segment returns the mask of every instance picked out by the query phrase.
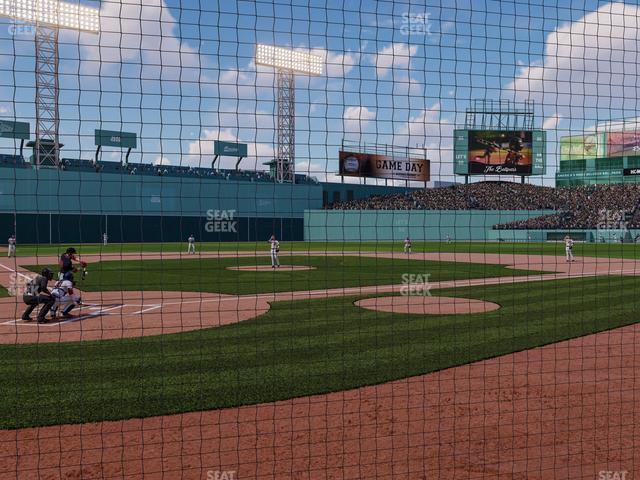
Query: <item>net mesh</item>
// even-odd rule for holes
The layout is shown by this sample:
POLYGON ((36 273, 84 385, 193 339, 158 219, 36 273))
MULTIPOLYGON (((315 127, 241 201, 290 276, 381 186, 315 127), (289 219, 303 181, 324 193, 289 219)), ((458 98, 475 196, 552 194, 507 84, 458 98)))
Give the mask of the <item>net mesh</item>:
POLYGON ((638 240, 640 236, 640 137, 638 125, 638 6, 629 3, 477 2, 196 1, 192 0, 25 2, 0 0, 0 234, 9 238, 0 265, 0 478, 194 478, 224 480, 256 478, 495 478, 628 480, 640 475, 638 420, 638 240))

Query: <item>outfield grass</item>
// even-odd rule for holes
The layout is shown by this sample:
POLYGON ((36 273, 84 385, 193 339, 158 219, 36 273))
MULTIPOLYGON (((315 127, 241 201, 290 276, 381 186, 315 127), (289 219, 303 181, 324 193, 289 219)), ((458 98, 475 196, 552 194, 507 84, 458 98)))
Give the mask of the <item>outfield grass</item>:
POLYGON ((499 303, 503 308, 486 314, 439 316, 388 314, 361 309, 353 305, 354 297, 320 299, 275 303, 271 311, 256 319, 222 327, 163 336, 96 342, 0 346, 0 429, 130 418, 237 406, 342 390, 404 378, 630 324, 638 320, 640 279, 633 277, 600 277, 520 284, 507 284, 445 290, 436 293, 477 298, 499 303))
POLYGON ((5 287, 0 286, 0 298, 7 297, 9 296, 8 292, 5 287))
MULTIPOLYGON (((553 243, 461 242, 448 243, 444 242, 413 242, 413 251, 417 253, 422 252, 450 252, 536 254, 564 256, 564 243, 553 243)), ((333 252, 350 251, 385 252, 402 251, 402 242, 282 242, 280 249, 284 252, 329 251, 333 252)), ((162 252, 167 253, 186 252, 186 244, 176 243, 150 244, 113 244, 106 247, 96 244, 75 245, 79 252, 86 255, 93 254, 115 255, 123 253, 147 253, 162 252)), ((640 259, 640 245, 632 244, 610 244, 576 243, 573 253, 579 256, 620 258, 640 259)), ((198 250, 204 252, 253 252, 268 253, 268 242, 230 242, 228 243, 208 243, 198 244, 198 250)), ((20 245, 17 251, 18 256, 44 256, 61 254, 70 245, 20 245)))
MULTIPOLYGON (((78 280, 78 287, 85 292, 127 290, 209 292, 231 294, 244 294, 297 291, 377 285, 403 284, 403 275, 428 275, 431 282, 448 280, 524 275, 538 272, 510 269, 500 265, 412 260, 407 258, 395 259, 352 256, 303 256, 281 257, 281 263, 285 265, 307 265, 315 269, 302 271, 270 270, 261 272, 228 270, 227 267, 242 266, 270 265, 270 257, 207 258, 199 259, 107 261, 91 264, 89 274, 84 281, 78 280)), ((42 269, 45 265, 27 267, 36 273, 42 269)))

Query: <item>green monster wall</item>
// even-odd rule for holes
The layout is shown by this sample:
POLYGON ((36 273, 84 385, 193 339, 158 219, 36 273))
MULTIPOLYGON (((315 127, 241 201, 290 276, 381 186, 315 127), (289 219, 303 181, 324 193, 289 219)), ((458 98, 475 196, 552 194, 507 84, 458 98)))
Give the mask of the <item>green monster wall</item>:
POLYGON ((532 211, 434 210, 307 210, 304 217, 304 235, 306 241, 401 241, 408 236, 412 239, 433 241, 444 240, 448 237, 454 240, 469 241, 487 241, 498 240, 501 233, 506 232, 504 236, 513 236, 512 231, 493 231, 493 225, 554 213, 549 210, 532 211))

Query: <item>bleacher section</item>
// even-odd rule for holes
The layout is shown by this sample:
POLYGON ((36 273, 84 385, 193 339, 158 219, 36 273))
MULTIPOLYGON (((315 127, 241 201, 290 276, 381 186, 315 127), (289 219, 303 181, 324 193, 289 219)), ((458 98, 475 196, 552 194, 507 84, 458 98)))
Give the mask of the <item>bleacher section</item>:
MULTIPOLYGON (((65 171, 88 171, 102 173, 137 175, 147 175, 173 177, 190 177, 220 179, 236 181, 263 182, 274 182, 273 178, 267 171, 254 171, 232 170, 225 169, 215 170, 208 168, 202 168, 185 166, 157 165, 137 163, 131 163, 127 165, 123 165, 117 162, 102 162, 95 164, 89 160, 62 158, 61 163, 61 169, 65 171)), ((32 168, 32 164, 26 162, 23 156, 0 154, 0 166, 32 168)), ((319 183, 315 178, 305 175, 296 175, 296 183, 314 185, 319 183)))

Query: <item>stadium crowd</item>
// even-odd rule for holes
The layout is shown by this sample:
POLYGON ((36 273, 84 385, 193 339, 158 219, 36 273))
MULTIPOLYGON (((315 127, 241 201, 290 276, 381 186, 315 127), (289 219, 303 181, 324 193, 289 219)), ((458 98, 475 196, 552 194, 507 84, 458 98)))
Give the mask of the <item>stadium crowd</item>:
POLYGON ((494 226, 499 229, 618 228, 625 220, 627 228, 640 228, 640 184, 593 185, 589 186, 556 188, 506 182, 480 182, 471 184, 412 191, 405 194, 378 196, 345 202, 337 202, 331 208, 348 210, 359 209, 404 210, 410 209, 447 210, 473 209, 482 210, 555 210, 556 213, 494 226))

